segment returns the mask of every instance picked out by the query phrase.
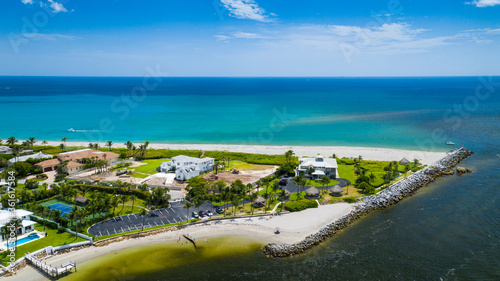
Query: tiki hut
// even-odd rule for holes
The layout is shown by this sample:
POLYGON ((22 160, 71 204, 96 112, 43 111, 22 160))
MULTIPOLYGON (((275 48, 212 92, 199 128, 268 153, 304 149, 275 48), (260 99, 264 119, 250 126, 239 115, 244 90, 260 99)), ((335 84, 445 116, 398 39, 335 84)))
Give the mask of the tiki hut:
POLYGON ((315 187, 311 187, 305 190, 306 196, 306 197, 311 198, 315 198, 319 197, 320 191, 315 187))
POLYGON ((398 162, 401 164, 409 164, 410 162, 408 159, 404 158, 403 158, 398 162))
POLYGON ((253 205, 256 207, 261 207, 265 205, 266 201, 262 196, 258 196, 253 205))
POLYGON ((342 196, 343 189, 342 188, 340 185, 336 185, 334 186, 330 189, 332 196, 342 196))
POLYGON ((85 197, 80 196, 76 196, 75 199, 75 204, 78 205, 86 206, 89 202, 89 199, 85 197))

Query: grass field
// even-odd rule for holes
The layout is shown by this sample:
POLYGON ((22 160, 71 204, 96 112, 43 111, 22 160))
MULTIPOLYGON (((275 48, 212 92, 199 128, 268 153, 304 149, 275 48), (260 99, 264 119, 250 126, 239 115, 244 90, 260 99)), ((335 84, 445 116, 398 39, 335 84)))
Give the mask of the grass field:
MULTIPOLYGON (((306 186, 323 187, 323 184, 320 182, 316 180, 307 180, 306 186)), ((339 182, 335 180, 330 180, 330 182, 324 186, 331 186, 339 184, 339 182)))
MULTIPOLYGON (((16 259, 17 259, 25 255, 26 253, 35 251, 43 248, 47 246, 59 246, 79 242, 86 241, 85 239, 81 238, 67 232, 57 233, 57 230, 50 229, 46 227, 45 230, 47 232, 48 236, 19 246, 16 250, 16 259)), ((8 259, 7 255, 8 251, 0 253, 0 260, 5 266, 8 259)), ((43 226, 39 224, 35 224, 35 229, 39 231, 43 231, 43 226)))
POLYGON ((147 160, 140 161, 147 164, 132 168, 129 167, 129 169, 133 170, 140 173, 149 174, 149 175, 156 174, 157 172, 156 168, 160 166, 163 162, 169 161, 169 159, 151 159, 147 160))
MULTIPOLYGON (((246 170, 264 170, 274 167, 271 165, 266 165, 252 164, 238 160, 231 160, 229 166, 226 166, 226 169, 236 169, 241 171, 246 170)), ((226 162, 225 162, 226 164, 228 163, 226 162)))

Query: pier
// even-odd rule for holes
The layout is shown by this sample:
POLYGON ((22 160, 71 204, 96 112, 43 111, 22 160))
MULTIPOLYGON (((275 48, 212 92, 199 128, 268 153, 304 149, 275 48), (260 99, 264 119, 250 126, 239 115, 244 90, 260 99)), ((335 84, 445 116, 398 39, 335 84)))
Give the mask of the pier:
POLYGON ((31 264, 38 269, 44 273, 52 278, 57 279, 63 276, 65 276, 74 268, 76 273, 76 264, 74 261, 70 261, 63 264, 59 268, 53 267, 44 263, 39 259, 32 254, 28 253, 25 257, 27 263, 31 264))

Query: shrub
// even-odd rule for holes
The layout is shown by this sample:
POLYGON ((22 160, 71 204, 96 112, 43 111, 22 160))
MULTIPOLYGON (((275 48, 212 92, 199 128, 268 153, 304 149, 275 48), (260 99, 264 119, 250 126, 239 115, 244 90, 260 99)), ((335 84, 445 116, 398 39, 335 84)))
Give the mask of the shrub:
POLYGON ((58 233, 62 233, 65 232, 65 228, 66 227, 62 226, 58 228, 58 233))
POLYGON ((57 174, 55 178, 55 182, 57 182, 62 181, 65 177, 66 179, 67 174, 57 174))
POLYGON ((36 179, 40 179, 43 180, 48 178, 49 177, 45 174, 38 174, 37 176, 36 174, 36 179))
POLYGON ((357 201, 358 200, 353 197, 345 197, 347 198, 343 198, 342 200, 347 203, 356 203, 357 201))
POLYGON ((292 212, 301 211, 308 208, 316 208, 318 207, 318 203, 314 200, 300 200, 296 201, 290 201, 285 204, 285 207, 287 210, 292 212))
POLYGON ((39 185, 38 181, 34 180, 26 180, 25 184, 25 188, 28 189, 36 189, 40 186, 39 185))

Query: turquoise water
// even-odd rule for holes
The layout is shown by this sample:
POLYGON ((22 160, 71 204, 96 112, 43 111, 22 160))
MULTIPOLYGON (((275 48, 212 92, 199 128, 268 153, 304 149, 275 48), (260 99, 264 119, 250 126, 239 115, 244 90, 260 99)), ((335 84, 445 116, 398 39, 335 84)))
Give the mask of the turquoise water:
MULTIPOLYGON (((35 233, 28 235, 28 236, 18 240, 17 241, 17 246, 19 246, 23 244, 40 238, 37 233, 35 233)), ((9 243, 8 247, 14 247, 16 244, 15 242, 10 242, 12 243, 9 243)))
MULTIPOLYGON (((124 142, 128 140, 170 143, 216 143, 239 144, 341 145, 443 150, 448 148, 443 143, 448 139, 461 143, 455 132, 436 141, 427 149, 421 142, 429 137, 433 122, 443 120, 446 112, 474 93, 480 82, 477 78, 399 78, 395 79, 293 78, 163 78, 158 86, 146 91, 144 96, 135 93, 134 88, 143 85, 143 78, 82 78, 0 77, 0 116, 9 122, 0 122, 0 138, 5 139, 12 135, 22 139, 33 136, 42 139, 59 141, 64 136, 69 140, 91 142, 112 140, 116 142, 124 142), (70 127, 80 132, 66 132, 70 127)), ((492 95, 474 112, 486 116, 493 116, 498 111, 499 95, 492 95)))

